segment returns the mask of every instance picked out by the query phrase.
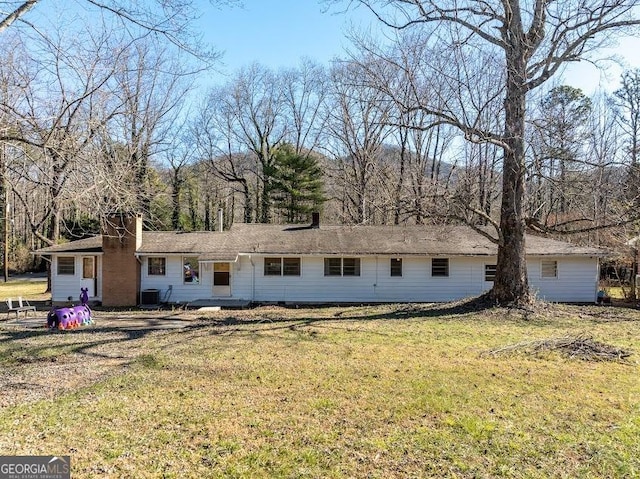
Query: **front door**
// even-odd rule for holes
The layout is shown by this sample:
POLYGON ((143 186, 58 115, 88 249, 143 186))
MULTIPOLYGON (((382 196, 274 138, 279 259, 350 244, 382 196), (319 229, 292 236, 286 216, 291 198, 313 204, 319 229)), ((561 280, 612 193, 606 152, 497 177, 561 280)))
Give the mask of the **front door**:
POLYGON ((95 256, 88 256, 86 257, 82 257, 82 271, 81 288, 88 288, 88 295, 90 298, 96 296, 96 265, 95 256))
POLYGON ((231 270, 231 263, 214 263, 213 272, 213 296, 231 296, 231 284, 230 280, 231 270))

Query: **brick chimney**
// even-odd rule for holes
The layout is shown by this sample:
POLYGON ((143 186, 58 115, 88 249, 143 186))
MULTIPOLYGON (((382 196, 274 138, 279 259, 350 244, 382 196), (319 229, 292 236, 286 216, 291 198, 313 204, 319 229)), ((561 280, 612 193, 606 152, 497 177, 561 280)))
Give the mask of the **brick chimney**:
POLYGON ((102 238, 103 257, 102 262, 102 306, 134 306, 138 304, 140 281, 140 265, 135 255, 136 251, 142 246, 142 216, 131 213, 115 213, 108 216, 102 238))

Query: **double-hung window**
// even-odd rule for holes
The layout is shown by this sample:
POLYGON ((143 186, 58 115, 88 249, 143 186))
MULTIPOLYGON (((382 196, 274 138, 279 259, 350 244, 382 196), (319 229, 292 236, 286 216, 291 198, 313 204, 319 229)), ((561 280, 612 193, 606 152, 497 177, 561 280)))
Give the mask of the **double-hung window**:
POLYGON ((198 257, 183 257, 183 282, 186 284, 198 284, 200 280, 199 269, 199 264, 198 257))
POLYGON ((324 258, 324 276, 360 276, 360 258, 324 258))
POLYGON ((390 276, 393 277, 402 277, 403 273, 402 272, 402 259, 400 258, 391 258, 390 261, 390 276))
POLYGON ((162 276, 166 275, 166 258, 162 257, 148 257, 148 276, 162 276))
POLYGON ((449 277, 449 258, 432 258, 431 277, 449 277))
POLYGON ((281 276, 282 270, 281 258, 277 257, 265 257, 264 260, 264 276, 281 276))
POLYGON ((264 276, 300 276, 301 268, 301 262, 300 258, 264 257, 264 276))
POLYGON ((300 258, 283 258, 282 262, 282 266, 283 276, 300 276, 301 272, 301 262, 300 258))
POLYGON ((75 257, 72 256, 68 257, 59 256, 57 260, 57 275, 75 275, 75 257))
POLYGON ((541 278, 558 278, 558 265, 556 260, 541 260, 541 278))

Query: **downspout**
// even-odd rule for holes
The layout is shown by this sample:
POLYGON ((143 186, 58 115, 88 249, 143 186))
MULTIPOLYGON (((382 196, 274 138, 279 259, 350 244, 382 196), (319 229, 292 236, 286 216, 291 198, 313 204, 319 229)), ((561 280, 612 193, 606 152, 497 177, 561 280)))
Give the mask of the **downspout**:
MULTIPOLYGON (((139 272, 137 280, 136 293, 138 303, 141 304, 142 302, 141 294, 142 290, 142 279, 143 273, 142 268, 143 260, 139 252, 135 252, 134 255, 135 258, 138 263, 138 270, 139 272)), ((140 246, 136 246, 137 250, 140 246)))
POLYGON ((600 257, 596 257, 597 265, 596 271, 595 286, 595 294, 594 303, 598 305, 598 296, 599 288, 600 272, 601 264, 600 257))
POLYGON ((377 292, 378 272, 379 265, 378 262, 379 258, 376 254, 375 259, 375 281, 373 285, 374 300, 375 299, 377 299, 377 292))
POLYGON ((252 255, 249 255, 250 265, 251 263, 252 269, 252 280, 251 285, 252 283, 251 292, 251 302, 253 303, 255 300, 255 266, 252 255))

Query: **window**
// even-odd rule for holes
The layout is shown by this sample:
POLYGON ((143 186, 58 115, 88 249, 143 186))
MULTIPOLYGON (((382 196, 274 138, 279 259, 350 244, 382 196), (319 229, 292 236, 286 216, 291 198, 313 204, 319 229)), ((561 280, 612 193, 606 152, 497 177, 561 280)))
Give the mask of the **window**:
POLYGON ((229 263, 214 263, 214 286, 230 286, 230 273, 231 269, 229 263))
POLYGON ((324 258, 324 272, 325 276, 360 276, 360 258, 324 258))
POLYGON ((400 258, 391 258, 390 263, 390 276, 395 277, 401 277, 402 275, 402 259, 400 258))
POLYGON ((489 264, 485 265, 485 278, 484 280, 488 282, 493 282, 495 279, 496 269, 496 265, 494 264, 489 264))
POLYGON ((183 280, 185 284, 195 284, 199 283, 199 263, 197 257, 183 257, 183 280))
POLYGON ((360 258, 343 258, 343 276, 360 276, 360 258))
POLYGON ((57 264, 57 275, 75 275, 75 257, 58 257, 57 264))
POLYGON ((300 258, 290 258, 268 257, 264 259, 264 276, 300 276, 301 266, 301 262, 300 258))
POLYGON ((280 276, 282 271, 281 258, 272 258, 266 257, 268 258, 264 258, 264 276, 280 276))
POLYGON ((342 272, 341 268, 342 266, 342 262, 341 258, 324 258, 324 276, 341 276, 342 272))
POLYGON ((432 271, 431 275, 434 277, 449 277, 449 258, 432 258, 432 271))
POLYGON ((541 265, 541 278, 557 278, 557 261, 553 260, 542 260, 541 265))
POLYGON ((301 267, 301 263, 300 258, 283 258, 283 276, 300 276, 301 267))
POLYGON ((83 269, 83 273, 82 278, 85 279, 95 279, 95 262, 93 257, 84 257, 82 260, 83 269))
POLYGON ((166 273, 166 258, 162 257, 148 257, 148 275, 159 275, 164 276, 166 273))

